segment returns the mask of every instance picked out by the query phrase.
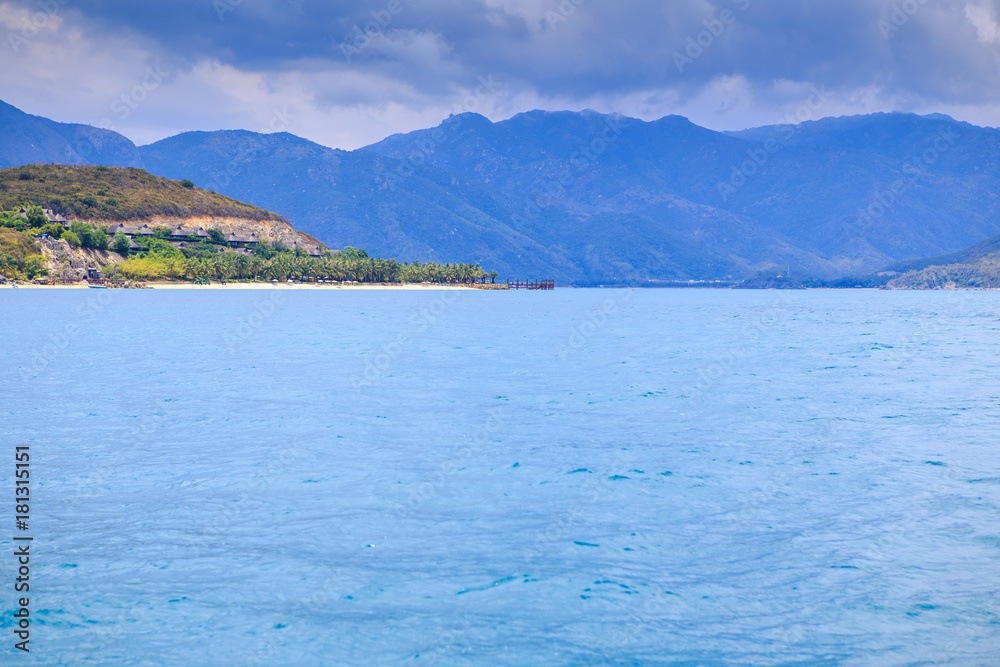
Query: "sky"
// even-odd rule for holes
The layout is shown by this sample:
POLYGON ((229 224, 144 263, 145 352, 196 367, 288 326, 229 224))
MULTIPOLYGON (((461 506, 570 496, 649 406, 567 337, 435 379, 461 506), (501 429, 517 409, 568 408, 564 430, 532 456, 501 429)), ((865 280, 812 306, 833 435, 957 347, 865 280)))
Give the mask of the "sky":
POLYGON ((611 111, 649 120, 675 113, 711 129, 728 130, 822 117, 889 111, 945 114, 983 126, 1000 126, 1000 0, 211 0, 0 0, 0 99, 34 115, 112 128, 141 145, 188 130, 240 129, 289 132, 334 148, 355 149, 395 133, 435 126, 452 113, 474 111, 497 121, 531 109, 611 111))

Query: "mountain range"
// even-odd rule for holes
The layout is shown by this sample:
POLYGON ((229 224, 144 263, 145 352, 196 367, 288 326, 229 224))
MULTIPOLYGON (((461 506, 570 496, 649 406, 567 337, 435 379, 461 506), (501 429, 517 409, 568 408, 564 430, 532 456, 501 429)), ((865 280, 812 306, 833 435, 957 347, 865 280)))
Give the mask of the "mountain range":
POLYGON ((680 279, 739 279, 772 268, 825 278, 873 272, 898 261, 952 254, 1000 233, 1000 131, 959 122, 943 115, 883 114, 835 118, 732 132, 714 132, 675 115, 649 122, 613 114, 533 111, 497 123, 472 113, 451 116, 438 127, 394 136, 354 152, 331 149, 287 133, 261 134, 243 131, 187 132, 140 148, 116 132, 41 119, 0 103, 0 168, 39 162, 141 167, 161 177, 181 179, 275 212, 331 247, 351 245, 401 260, 474 262, 509 277, 542 277, 575 284, 647 284, 680 279))

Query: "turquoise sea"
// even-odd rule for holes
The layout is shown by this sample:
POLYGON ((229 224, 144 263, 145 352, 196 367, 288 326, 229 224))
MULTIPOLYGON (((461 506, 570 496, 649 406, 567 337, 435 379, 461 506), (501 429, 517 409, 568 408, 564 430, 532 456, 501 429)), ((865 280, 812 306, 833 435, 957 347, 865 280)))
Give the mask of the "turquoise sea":
POLYGON ((993 292, 622 290, 358 292, 358 291, 0 290, 0 498, 1 663, 42 665, 999 665, 1000 637, 1000 294, 993 292), (31 447, 31 653, 14 650, 14 445, 31 447))

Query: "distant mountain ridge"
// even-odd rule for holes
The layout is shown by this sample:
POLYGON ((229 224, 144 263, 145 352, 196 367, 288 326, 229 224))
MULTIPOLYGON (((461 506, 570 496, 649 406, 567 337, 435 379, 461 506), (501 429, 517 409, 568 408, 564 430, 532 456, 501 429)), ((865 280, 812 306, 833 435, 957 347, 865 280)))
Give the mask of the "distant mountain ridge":
POLYGON ((142 167, 143 163, 138 148, 127 138, 113 131, 96 128, 88 125, 59 123, 45 118, 29 115, 10 105, 0 101, 0 168, 12 167, 38 163, 50 163, 72 165, 99 165, 123 167, 142 167))
MULTIPOLYGON (((800 272, 829 276, 870 271, 903 258, 941 254, 967 246, 1000 231, 997 192, 1000 182, 1000 132, 939 116, 923 117, 910 114, 877 114, 861 117, 831 118, 799 125, 759 128, 741 133, 715 133, 673 116, 650 122, 624 118, 622 135, 565 187, 557 182, 555 189, 566 207, 587 216, 613 212, 627 224, 664 226, 697 239, 708 239, 721 251, 736 232, 745 241, 762 239, 762 244, 734 249, 734 254, 758 265, 790 266, 800 272), (780 253, 767 242, 780 244, 780 253)), ((554 175, 567 171, 567 149, 597 135, 603 117, 595 113, 529 112, 482 129, 454 134, 428 150, 426 164, 480 177, 509 192, 529 190, 539 196, 553 189, 554 175), (503 156, 504 169, 492 169, 503 156), (573 127, 591 120, 582 131, 573 127)), ((415 146, 430 145, 428 130, 389 138, 366 149, 399 158, 415 146)))
MULTIPOLYGON (((242 131, 188 132, 136 149, 140 165, 164 178, 190 178, 197 184, 281 214, 331 247, 352 245, 404 261, 446 260, 476 263, 499 270, 504 276, 547 277, 578 284, 644 283, 672 279, 740 279, 764 270, 790 268, 795 274, 831 277, 872 272, 901 260, 954 253, 1000 232, 1000 133, 939 115, 887 114, 822 119, 795 126, 771 126, 736 132, 714 132, 675 115, 648 122, 614 114, 532 111, 496 123, 475 114, 454 115, 435 128, 393 136, 358 151, 333 150, 287 133, 265 135, 242 131)), ((52 128, 42 119, 3 110, 0 117, 17 121, 0 127, 7 162, 43 151, 54 161, 74 159, 67 128, 52 128)), ((117 166, 136 159, 126 138, 111 133, 98 156, 117 166)))

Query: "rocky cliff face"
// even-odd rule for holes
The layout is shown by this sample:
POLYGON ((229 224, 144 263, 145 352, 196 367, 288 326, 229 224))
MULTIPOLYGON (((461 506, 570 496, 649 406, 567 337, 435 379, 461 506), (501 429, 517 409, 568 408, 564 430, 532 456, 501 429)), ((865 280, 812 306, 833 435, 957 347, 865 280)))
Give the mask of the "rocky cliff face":
POLYGON ((107 265, 120 263, 126 259, 116 252, 72 247, 64 240, 57 240, 49 237, 40 240, 42 254, 47 260, 50 278, 57 279, 61 282, 78 282, 87 278, 89 268, 100 270, 107 265))
MULTIPOLYGON (((225 234, 232 233, 239 235, 256 234, 258 238, 272 243, 278 240, 287 246, 295 244, 312 246, 323 245, 310 235, 294 229, 289 223, 283 220, 254 220, 205 216, 189 217, 153 216, 145 219, 123 221, 126 226, 140 226, 144 224, 153 227, 158 226, 191 228, 218 229, 225 234)), ((105 266, 122 262, 127 259, 116 252, 72 247, 65 241, 49 238, 40 239, 41 250, 48 263, 50 277, 65 282, 78 282, 86 279, 89 269, 101 270, 105 266)), ((81 221, 97 226, 107 225, 107 221, 81 221)))
MULTIPOLYGON (((255 234, 261 239, 270 242, 279 241, 289 246, 295 243, 312 246, 323 245, 310 235, 295 229, 287 221, 274 219, 266 220, 254 220, 232 217, 201 216, 185 217, 157 215, 145 218, 121 221, 126 227, 148 225, 149 227, 162 226, 173 228, 180 226, 186 229, 199 228, 209 229, 213 228, 218 229, 225 234, 232 233, 243 235, 255 234)), ((100 227, 109 224, 108 220, 80 220, 100 227)))

